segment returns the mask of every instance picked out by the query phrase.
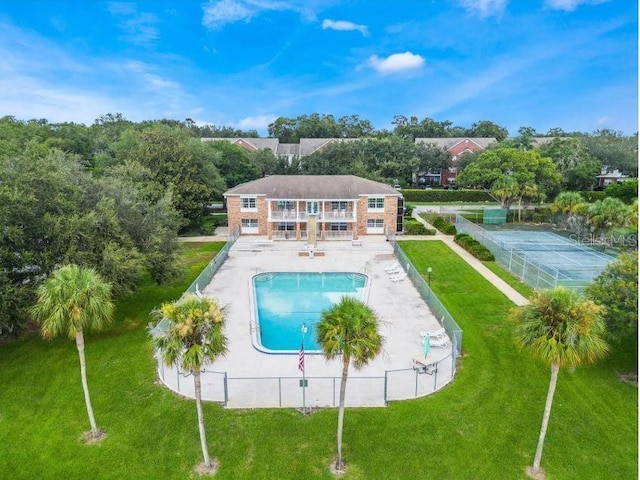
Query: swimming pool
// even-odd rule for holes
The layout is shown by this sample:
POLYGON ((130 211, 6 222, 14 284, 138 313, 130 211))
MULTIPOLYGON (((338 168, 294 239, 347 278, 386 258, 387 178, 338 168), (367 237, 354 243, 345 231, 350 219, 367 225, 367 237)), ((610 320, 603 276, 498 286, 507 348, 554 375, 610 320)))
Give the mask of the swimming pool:
POLYGON ((368 277, 364 274, 344 272, 274 272, 259 274, 253 277, 254 309, 256 322, 254 346, 260 350, 269 353, 295 353, 299 351, 302 339, 301 327, 306 324, 308 331, 305 337, 305 351, 311 352, 320 350, 315 340, 315 326, 320 318, 322 310, 326 309, 339 302, 341 297, 345 295, 354 296, 364 301, 368 277))

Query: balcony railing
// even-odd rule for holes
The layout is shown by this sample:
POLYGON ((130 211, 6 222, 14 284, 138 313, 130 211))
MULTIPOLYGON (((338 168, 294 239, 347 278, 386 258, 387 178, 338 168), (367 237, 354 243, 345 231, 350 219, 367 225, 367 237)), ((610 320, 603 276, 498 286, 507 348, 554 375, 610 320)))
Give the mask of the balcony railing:
MULTIPOLYGON (((309 215, 306 211, 272 211, 269 217, 269 221, 290 222, 308 221, 309 215)), ((354 211, 335 211, 331 212, 317 213, 317 220, 320 222, 325 222, 329 221, 334 222, 352 222, 356 220, 355 213, 354 211)))
POLYGON ((351 231, 325 231, 324 233, 326 241, 327 240, 349 240, 353 239, 353 232, 351 231))

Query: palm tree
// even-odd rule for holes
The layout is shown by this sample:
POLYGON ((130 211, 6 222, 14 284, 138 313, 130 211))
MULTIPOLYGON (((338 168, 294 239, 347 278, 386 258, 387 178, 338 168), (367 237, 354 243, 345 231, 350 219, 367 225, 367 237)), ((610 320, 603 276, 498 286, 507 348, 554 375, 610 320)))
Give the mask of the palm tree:
POLYGON ((511 318, 518 321, 516 341, 520 348, 527 350, 551 367, 551 376, 538 443, 533 465, 529 474, 535 478, 539 471, 545 437, 550 414, 559 371, 561 367, 573 367, 587 363, 593 363, 607 353, 608 347, 604 340, 605 326, 602 307, 584 298, 575 291, 559 287, 552 289, 537 291, 529 305, 515 309, 511 313, 511 318))
POLYGON ((37 288, 37 303, 32 309, 32 314, 41 324, 41 333, 44 338, 51 338, 63 335, 75 340, 79 355, 81 376, 86 406, 91 428, 91 433, 93 440, 99 439, 102 435, 97 428, 89 393, 86 372, 84 336, 83 331, 88 330, 101 330, 111 322, 114 306, 111 300, 111 286, 103 280, 95 270, 71 264, 58 269, 37 288))
POLYGON ((337 456, 335 464, 336 471, 344 470, 344 464, 342 460, 342 437, 344 413, 346 386, 349 367, 352 363, 356 369, 360 369, 367 364, 381 352, 383 341, 383 337, 378 333, 379 320, 375 312, 364 303, 352 297, 344 296, 339 303, 322 312, 321 318, 316 327, 316 337, 326 359, 331 360, 341 355, 343 364, 340 392, 337 437, 337 456))
POLYGON ((198 423, 204 464, 209 469, 214 468, 208 452, 201 398, 201 373, 206 362, 212 362, 227 352, 227 339, 222 331, 226 318, 226 313, 216 300, 194 295, 186 295, 176 302, 163 304, 159 310, 152 312, 162 322, 166 320, 166 324, 160 333, 152 338, 153 347, 159 349, 164 363, 169 366, 178 366, 182 371, 193 375, 196 401, 198 423))
POLYGON ((520 191, 520 188, 516 180, 511 176, 505 174, 497 179, 492 185, 490 191, 491 195, 499 201, 501 208, 508 209, 513 202, 518 196, 520 191))

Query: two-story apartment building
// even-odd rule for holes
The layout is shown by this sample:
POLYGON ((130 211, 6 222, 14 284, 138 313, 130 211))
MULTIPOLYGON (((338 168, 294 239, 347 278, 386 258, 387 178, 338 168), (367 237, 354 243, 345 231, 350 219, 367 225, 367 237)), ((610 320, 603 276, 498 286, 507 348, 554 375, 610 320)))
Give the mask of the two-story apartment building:
POLYGON ((261 235, 276 240, 304 240, 310 243, 314 240, 352 240, 364 235, 394 234, 402 231, 403 197, 398 191, 385 184, 351 175, 274 175, 238 185, 224 193, 230 231, 239 227, 241 235, 261 235))

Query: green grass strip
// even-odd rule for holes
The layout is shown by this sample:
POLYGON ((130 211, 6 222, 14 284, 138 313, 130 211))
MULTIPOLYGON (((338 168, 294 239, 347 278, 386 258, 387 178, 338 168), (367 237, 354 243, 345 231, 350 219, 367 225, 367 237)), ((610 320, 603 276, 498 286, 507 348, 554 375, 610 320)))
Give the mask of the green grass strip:
MULTIPOLYGON (((151 355, 146 329, 150 310, 162 302, 178 298, 212 256, 216 247, 185 245, 183 253, 185 276, 171 285, 159 287, 149 282, 134 295, 119 302, 116 327, 105 335, 87 335, 88 378, 98 425, 109 434, 100 444, 87 446, 78 438, 88 427, 79 375, 77 354, 73 340, 44 341, 35 336, 0 348, 0 478, 23 479, 176 479, 195 478, 191 470, 201 459, 194 402, 176 396, 155 382, 155 363, 151 355)), ((421 273, 433 267, 432 286, 464 330, 464 354, 456 379, 442 391, 421 399, 393 403, 387 408, 346 409, 343 452, 349 468, 343 479, 524 479, 524 467, 532 462, 549 378, 549 370, 515 350, 512 338, 512 326, 505 319, 510 306, 508 300, 440 241, 405 242, 401 244, 421 273)), ((616 381, 614 360, 596 366, 560 374, 543 460, 549 479, 637 478, 637 389, 616 381)), ((216 479, 334 479, 327 469, 335 448, 337 409, 322 410, 305 417, 290 409, 228 410, 207 402, 204 407, 210 455, 222 461, 216 479)))
POLYGON ((485 266, 489 269, 519 293, 525 297, 530 299, 533 294, 534 289, 519 280, 515 277, 509 272, 496 262, 483 262, 485 266))

